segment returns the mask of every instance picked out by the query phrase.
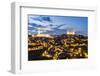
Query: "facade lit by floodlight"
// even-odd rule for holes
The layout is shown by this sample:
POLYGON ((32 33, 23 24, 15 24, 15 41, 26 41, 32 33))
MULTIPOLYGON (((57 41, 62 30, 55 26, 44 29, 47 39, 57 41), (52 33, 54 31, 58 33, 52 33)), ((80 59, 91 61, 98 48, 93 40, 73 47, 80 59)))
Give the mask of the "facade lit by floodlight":
POLYGON ((66 34, 69 35, 75 35, 75 32, 73 28, 68 28, 66 34))
POLYGON ((33 36, 40 37, 52 37, 48 34, 45 34, 46 30, 47 31, 49 30, 46 28, 37 28, 36 32, 37 30, 37 34, 33 36))
POLYGON ((67 35, 75 35, 75 32, 69 32, 68 30, 67 35))

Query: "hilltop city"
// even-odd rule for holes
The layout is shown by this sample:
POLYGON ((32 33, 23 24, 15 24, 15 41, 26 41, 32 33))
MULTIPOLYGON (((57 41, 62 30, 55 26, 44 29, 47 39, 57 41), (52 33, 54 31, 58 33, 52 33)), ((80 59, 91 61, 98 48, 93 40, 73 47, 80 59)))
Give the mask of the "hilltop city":
POLYGON ((88 58, 88 37, 83 35, 79 35, 77 34, 73 31, 68 31, 65 33, 60 35, 56 35, 44 34, 40 32, 42 31, 38 31, 38 33, 33 35, 32 34, 28 34, 28 59, 29 61, 36 60, 54 60, 69 59, 84 59, 88 58))

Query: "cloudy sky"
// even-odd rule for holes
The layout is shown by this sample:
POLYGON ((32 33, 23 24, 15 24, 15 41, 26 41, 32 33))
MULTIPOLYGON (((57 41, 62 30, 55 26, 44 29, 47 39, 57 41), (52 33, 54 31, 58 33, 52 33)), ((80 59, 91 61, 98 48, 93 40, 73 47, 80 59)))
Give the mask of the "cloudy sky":
POLYGON ((88 30, 88 17, 83 17, 69 16, 52 16, 38 15, 29 15, 28 18, 28 32, 34 34, 38 33, 37 32, 37 29, 40 28, 44 28, 47 30, 43 33, 53 34, 57 34, 58 35, 62 34, 71 29, 72 30, 76 32, 78 34, 87 35, 87 30, 88 32, 87 28, 88 30))

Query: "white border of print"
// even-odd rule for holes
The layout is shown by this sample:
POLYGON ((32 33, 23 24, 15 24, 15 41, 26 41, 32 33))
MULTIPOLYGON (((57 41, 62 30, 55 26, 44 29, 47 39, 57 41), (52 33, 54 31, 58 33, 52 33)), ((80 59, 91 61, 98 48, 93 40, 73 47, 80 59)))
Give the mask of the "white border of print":
POLYGON ((94 62, 96 58, 95 55, 96 51, 95 47, 96 31, 96 26, 95 28, 96 20, 95 21, 96 10, 94 8, 72 7, 63 8, 51 7, 35 6, 32 5, 34 4, 22 3, 12 3, 12 24, 12 40, 11 63, 11 70, 13 73, 17 73, 34 72, 39 72, 56 71, 72 69, 85 69, 83 68, 87 69, 91 69, 95 67, 95 62, 94 62), (89 56, 88 54, 88 59, 78 59, 62 60, 58 60, 36 61, 28 61, 27 46, 27 26, 27 15, 29 14, 45 15, 49 15, 72 16, 84 16, 88 17, 88 50, 89 56))

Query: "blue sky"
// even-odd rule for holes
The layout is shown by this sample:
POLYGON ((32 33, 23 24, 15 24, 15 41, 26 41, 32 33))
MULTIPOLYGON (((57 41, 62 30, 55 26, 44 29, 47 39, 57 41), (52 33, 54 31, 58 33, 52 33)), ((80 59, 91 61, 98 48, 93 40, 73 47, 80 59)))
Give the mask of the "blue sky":
POLYGON ((28 18, 28 29, 29 33, 36 34, 37 31, 35 30, 38 28, 45 28, 48 30, 43 33, 55 34, 59 35, 64 33, 70 29, 74 29, 72 30, 74 31, 78 34, 87 35, 88 29, 88 17, 84 17, 72 16, 53 16, 39 15, 29 15, 28 18))

